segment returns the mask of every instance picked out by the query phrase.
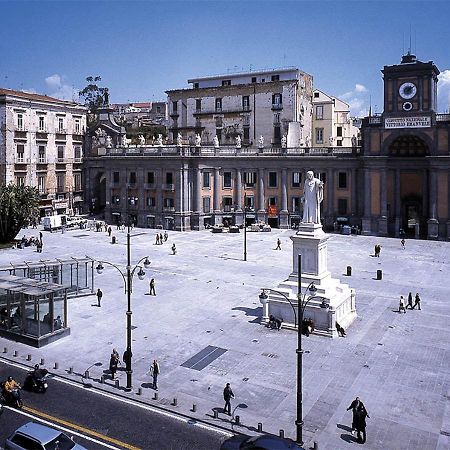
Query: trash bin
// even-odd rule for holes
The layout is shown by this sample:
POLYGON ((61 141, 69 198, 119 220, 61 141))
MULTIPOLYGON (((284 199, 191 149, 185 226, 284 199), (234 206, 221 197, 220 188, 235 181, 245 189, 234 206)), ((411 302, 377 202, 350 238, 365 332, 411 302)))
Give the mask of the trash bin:
POLYGON ((377 280, 381 280, 382 278, 382 270, 377 270, 377 280))
POLYGON ((112 237, 111 243, 114 244, 116 243, 116 238, 117 237, 113 236, 112 237))
POLYGON ((347 266, 347 276, 351 276, 352 274, 352 268, 351 266, 347 266))

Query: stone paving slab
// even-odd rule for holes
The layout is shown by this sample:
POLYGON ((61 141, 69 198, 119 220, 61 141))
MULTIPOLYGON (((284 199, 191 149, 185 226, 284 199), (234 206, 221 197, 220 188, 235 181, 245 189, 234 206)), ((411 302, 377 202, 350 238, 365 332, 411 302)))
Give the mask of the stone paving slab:
MULTIPOLYGON (((135 262, 147 254, 152 262, 145 281, 135 280, 133 286, 133 386, 142 388, 142 400, 204 420, 236 429, 226 416, 213 419, 212 409, 223 407, 222 392, 225 382, 230 382, 237 397, 231 405, 246 404, 236 410, 243 424, 238 430, 252 433, 261 421, 265 430, 276 433, 282 427, 290 437, 295 437, 296 385, 296 332, 288 330, 271 330, 260 325, 261 307, 258 297, 261 287, 274 287, 288 276, 292 269, 291 230, 275 230, 271 233, 248 233, 248 262, 242 261, 243 236, 239 234, 213 234, 207 231, 182 233, 170 232, 168 243, 154 246, 155 230, 134 229, 132 240, 132 258, 135 262), (200 371, 181 366, 208 345, 228 350, 200 371), (155 357, 160 362, 159 400, 154 400, 148 366, 155 357), (150 276, 156 279, 156 296, 147 296, 150 276), (174 257, 169 249, 174 241, 179 252, 174 257), (282 242, 282 251, 274 251, 278 236, 282 242), (177 408, 170 405, 175 396, 178 400, 177 408), (194 402, 198 412, 190 411, 194 402)), ((334 340, 314 335, 304 339, 303 386, 304 436, 308 445, 317 440, 321 449, 346 449, 356 445, 349 432, 352 414, 345 409, 356 395, 361 396, 369 412, 367 449, 448 449, 450 434, 450 336, 448 299, 450 295, 450 245, 446 242, 408 240, 403 251, 398 239, 331 235, 329 241, 329 269, 334 277, 356 289, 358 317, 347 331, 347 337, 334 340), (421 293, 422 311, 397 312, 399 295, 407 296, 409 291, 421 293), (382 244, 381 258, 372 257, 375 243, 382 244), (345 276, 347 264, 353 267, 353 277, 345 276), (376 280, 377 269, 383 270, 383 280, 376 280)), ((95 275, 95 282, 104 292, 101 308, 96 307, 95 295, 70 300, 69 321, 72 335, 38 350, 0 339, 0 348, 8 347, 8 353, 0 356, 25 362, 26 354, 33 354, 32 364, 44 356, 50 368, 57 360, 62 375, 68 376, 66 369, 73 365, 76 379, 96 361, 103 365, 89 369, 93 378, 98 379, 107 371, 111 348, 124 351, 126 331, 126 300, 121 277, 109 266, 102 275, 95 275), (19 358, 12 357, 13 350, 19 350, 19 358)), ((73 230, 62 234, 44 232, 44 253, 38 254, 32 249, 0 251, 0 264, 66 256, 92 256, 124 267, 126 262, 126 233, 113 230, 119 244, 112 245, 106 233, 73 230)), ((117 392, 108 378, 102 388, 117 392)), ((122 386, 125 382, 125 373, 120 370, 118 376, 122 386)), ((20 234, 38 234, 35 230, 27 229, 20 234)))

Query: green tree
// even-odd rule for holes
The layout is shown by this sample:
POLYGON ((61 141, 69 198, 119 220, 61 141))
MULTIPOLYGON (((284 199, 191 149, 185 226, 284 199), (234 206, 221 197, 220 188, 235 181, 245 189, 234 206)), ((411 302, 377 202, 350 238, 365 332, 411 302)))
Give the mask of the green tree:
POLYGON ((31 218, 38 215, 39 193, 35 187, 25 186, 18 186, 10 184, 0 186, 0 243, 4 243, 11 242, 26 222, 31 218))
POLYGON ((100 76, 94 77, 90 76, 86 78, 87 85, 84 89, 79 92, 80 97, 84 98, 84 103, 88 108, 90 114, 95 115, 98 109, 102 106, 109 106, 109 93, 108 88, 104 87, 99 87, 97 83, 102 80, 100 76))

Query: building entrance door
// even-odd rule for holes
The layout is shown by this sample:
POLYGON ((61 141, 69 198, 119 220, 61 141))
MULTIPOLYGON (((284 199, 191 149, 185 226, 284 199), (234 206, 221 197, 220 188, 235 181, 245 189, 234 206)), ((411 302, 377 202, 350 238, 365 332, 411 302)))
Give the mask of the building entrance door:
POLYGON ((422 198, 418 196, 410 197, 404 199, 402 203, 403 208, 402 215, 402 227, 406 234, 414 237, 416 226, 418 224, 422 232, 422 198))

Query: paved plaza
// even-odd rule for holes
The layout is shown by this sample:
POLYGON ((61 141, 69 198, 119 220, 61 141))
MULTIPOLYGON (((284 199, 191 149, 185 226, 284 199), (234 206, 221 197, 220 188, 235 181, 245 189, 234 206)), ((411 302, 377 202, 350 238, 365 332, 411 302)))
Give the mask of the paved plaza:
MULTIPOLYGON (((244 426, 235 428, 243 432, 254 431, 261 421, 265 431, 276 433, 282 428, 288 437, 295 437, 296 387, 296 332, 288 330, 272 330, 260 324, 262 310, 258 296, 262 287, 275 287, 292 271, 292 230, 274 230, 270 233, 248 233, 248 262, 242 260, 243 234, 213 234, 209 232, 169 232, 168 242, 155 246, 155 230, 133 229, 131 259, 136 262, 147 254, 152 262, 144 282, 135 277, 133 288, 133 387, 143 389, 141 400, 231 428, 229 418, 220 412, 218 420, 213 418, 213 408, 223 408, 222 391, 226 382, 230 382, 236 397, 231 406, 244 405, 236 410, 244 426), (154 357, 160 362, 159 400, 154 401, 149 366, 154 357), (215 353, 218 358, 188 360, 209 346, 205 353, 215 353), (156 296, 149 296, 149 279, 156 279, 156 296), (281 251, 274 250, 278 236, 281 240, 281 251), (175 242, 179 253, 172 255, 171 246, 175 242), (179 406, 169 405, 175 396, 179 406), (198 412, 189 411, 195 402, 198 412)), ((442 450, 450 448, 450 307, 450 242, 407 240, 403 251, 398 239, 333 235, 328 240, 329 269, 334 277, 356 289, 358 318, 347 331, 347 337, 333 339, 312 335, 304 340, 303 371, 304 434, 307 448, 316 440, 322 450, 348 449, 357 445, 350 433, 351 415, 346 409, 356 395, 362 399, 369 413, 366 449, 403 449, 442 450), (399 295, 407 296, 410 291, 421 295, 422 310, 398 314, 399 295), (373 257, 375 243, 382 245, 381 258, 373 257), (344 275, 348 264, 354 269, 351 278, 344 275), (383 280, 376 280, 377 269, 383 270, 383 280)), ((95 286, 103 290, 102 306, 98 309, 95 295, 69 300, 70 336, 38 350, 0 338, 1 348, 8 346, 7 358, 25 362, 25 354, 32 353, 34 362, 43 356, 50 367, 57 361, 61 368, 55 372, 69 376, 66 371, 70 365, 78 375, 98 361, 104 364, 90 368, 92 378, 99 378, 108 367, 110 353, 114 346, 121 355, 125 348, 126 326, 126 297, 121 276, 112 268, 106 266, 102 275, 95 274, 95 286), (12 357, 12 350, 18 350, 19 358, 12 357)), ((34 260, 87 255, 126 267, 126 233, 113 228, 119 242, 113 246, 107 233, 73 229, 65 233, 44 233, 44 249, 41 255, 34 248, 0 250, 0 265, 34 260)), ((118 371, 121 385, 125 385, 125 371, 118 371)), ((117 390, 108 379, 103 389, 117 390)), ((28 229, 19 234, 36 235, 36 230, 28 229)))

